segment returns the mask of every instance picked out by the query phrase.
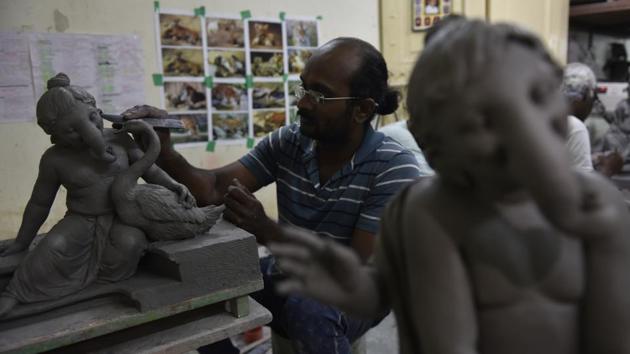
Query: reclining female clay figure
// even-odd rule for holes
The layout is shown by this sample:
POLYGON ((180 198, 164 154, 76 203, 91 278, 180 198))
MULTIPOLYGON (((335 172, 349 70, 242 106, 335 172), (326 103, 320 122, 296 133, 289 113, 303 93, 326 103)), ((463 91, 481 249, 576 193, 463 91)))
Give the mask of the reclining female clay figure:
POLYGON ((270 247, 289 279, 280 287, 280 291, 304 293, 358 315, 373 317, 392 308, 397 319, 401 353, 565 354, 586 353, 630 354, 630 215, 618 191, 601 175, 572 169, 564 143, 567 106, 560 89, 562 71, 535 36, 514 26, 462 20, 443 27, 421 54, 410 77, 407 102, 411 120, 410 129, 437 176, 422 179, 400 192, 384 213, 372 266, 362 266, 355 254, 332 243, 312 237, 298 229, 285 229, 285 241, 270 247))
MULTIPOLYGON (((49 136, 53 145, 44 152, 39 165, 39 173, 29 201, 24 212, 22 223, 15 241, 0 251, 0 257, 26 250, 47 217, 60 185, 67 190, 67 213, 26 256, 15 271, 9 283, 0 295, 0 316, 5 316, 17 303, 31 303, 56 299, 77 292, 95 281, 120 281, 133 275, 148 243, 142 230, 122 222, 115 212, 110 192, 113 181, 143 155, 142 151, 128 134, 116 134, 114 129, 104 129, 100 110, 96 108, 94 97, 80 87, 70 85, 70 80, 65 74, 61 73, 48 81, 48 90, 37 102, 37 122, 49 136)), ((151 165, 142 176, 149 183, 158 184, 178 194, 180 202, 190 207, 196 202, 186 187, 178 183, 156 165, 151 165)))

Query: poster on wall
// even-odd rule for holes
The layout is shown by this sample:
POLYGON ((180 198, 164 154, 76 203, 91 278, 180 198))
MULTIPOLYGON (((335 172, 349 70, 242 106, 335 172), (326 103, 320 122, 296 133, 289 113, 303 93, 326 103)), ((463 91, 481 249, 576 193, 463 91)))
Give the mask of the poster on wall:
POLYGON ((456 0, 412 0, 412 31, 422 31, 428 29, 439 21, 444 17, 453 13, 453 2, 456 0))
POLYGON ((156 9, 156 39, 158 59, 162 108, 181 120, 184 128, 173 132, 173 141, 180 146, 211 142, 219 144, 243 144, 246 140, 249 147, 254 138, 261 138, 280 127, 296 120, 297 110, 294 92, 305 63, 319 44, 319 21, 314 17, 294 18, 281 16, 277 19, 208 13, 203 8, 190 11, 174 9, 156 9))
POLYGON ((29 34, 30 57, 35 95, 36 100, 46 91, 46 81, 61 71, 65 73, 71 78, 71 84, 82 87, 95 96, 98 107, 106 113, 117 114, 128 108, 145 102, 143 58, 140 39, 136 36, 122 35, 101 35, 50 33, 29 34))
POLYGON ((171 116, 175 116, 182 122, 183 128, 172 131, 172 141, 177 144, 205 143, 208 139, 208 106, 207 101, 208 93, 204 83, 205 72, 204 57, 203 18, 190 11, 173 10, 156 13, 156 19, 158 40, 159 62, 162 72, 161 98, 162 108, 168 111, 171 116))

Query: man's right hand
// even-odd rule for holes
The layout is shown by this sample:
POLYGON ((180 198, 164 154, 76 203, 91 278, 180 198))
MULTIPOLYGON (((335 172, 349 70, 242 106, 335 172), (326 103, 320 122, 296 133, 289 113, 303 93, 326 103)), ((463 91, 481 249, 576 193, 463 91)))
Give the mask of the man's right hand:
POLYGON ((137 105, 133 107, 126 110, 121 114, 123 118, 128 120, 132 119, 145 118, 151 117, 152 118, 167 118, 168 114, 167 111, 148 105, 137 105))
MULTIPOLYGON (((144 118, 168 118, 168 112, 159 108, 148 105, 137 105, 124 111, 121 115, 125 120, 139 119, 144 118)), ((154 128, 160 140, 162 151, 163 152, 171 147, 170 132, 168 128, 154 128)), ((134 139, 143 151, 146 151, 148 146, 148 142, 146 138, 142 136, 138 136, 134 135, 134 139)))

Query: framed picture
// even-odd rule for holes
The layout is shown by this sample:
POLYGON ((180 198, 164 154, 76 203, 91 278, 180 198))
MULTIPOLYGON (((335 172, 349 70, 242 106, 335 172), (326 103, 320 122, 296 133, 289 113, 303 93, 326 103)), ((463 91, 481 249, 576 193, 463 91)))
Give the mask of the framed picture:
POLYGON ((412 31, 423 31, 431 27, 438 22, 444 17, 450 15, 453 11, 453 2, 456 0, 412 0, 412 31))

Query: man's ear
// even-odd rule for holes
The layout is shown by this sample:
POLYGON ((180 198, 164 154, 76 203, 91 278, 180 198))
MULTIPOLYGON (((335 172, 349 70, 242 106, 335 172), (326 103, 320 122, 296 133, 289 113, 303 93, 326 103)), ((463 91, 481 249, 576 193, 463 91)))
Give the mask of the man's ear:
POLYGON ((362 124, 371 119, 374 114, 376 110, 377 105, 372 98, 364 99, 359 100, 357 104, 355 104, 353 111, 353 118, 356 123, 362 124))

